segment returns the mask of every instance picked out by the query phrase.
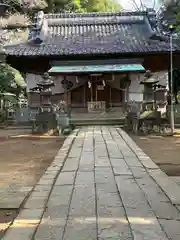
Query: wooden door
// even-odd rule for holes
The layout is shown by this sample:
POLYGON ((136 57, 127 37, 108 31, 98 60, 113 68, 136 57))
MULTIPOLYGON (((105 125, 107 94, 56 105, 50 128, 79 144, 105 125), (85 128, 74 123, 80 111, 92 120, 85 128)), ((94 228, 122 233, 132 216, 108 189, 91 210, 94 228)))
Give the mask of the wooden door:
POLYGON ((110 94, 110 88, 109 86, 105 84, 105 87, 102 83, 102 81, 92 81, 91 83, 91 87, 90 89, 87 82, 87 88, 86 86, 87 92, 87 101, 102 101, 109 102, 110 94))

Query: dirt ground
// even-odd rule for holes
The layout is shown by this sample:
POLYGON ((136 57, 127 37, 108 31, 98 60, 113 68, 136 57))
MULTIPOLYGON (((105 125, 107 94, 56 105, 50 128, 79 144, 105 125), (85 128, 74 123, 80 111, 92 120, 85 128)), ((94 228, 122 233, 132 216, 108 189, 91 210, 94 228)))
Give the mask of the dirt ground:
POLYGON ((32 138, 34 139, 28 138, 24 138, 2 139, 2 135, 0 134, 1 138, 0 139, 0 183, 15 183, 20 184, 23 182, 27 185, 35 184, 39 179, 42 175, 48 166, 50 165, 61 146, 64 141, 64 137, 60 138, 32 138))
MULTIPOLYGON (((8 136, 20 134, 27 134, 30 130, 0 130, 0 186, 1 188, 5 187, 9 185, 20 185, 31 186, 36 184, 47 168, 50 165, 64 141, 64 137, 59 138, 38 138, 34 139, 21 137, 19 138, 8 138, 8 136)), ((16 209, 0 209, 0 225, 2 226, 6 223, 11 221, 16 215, 18 210, 16 209)), ((0 239, 3 231, 0 227, 0 239)))
POLYGON ((160 167, 167 175, 172 176, 180 176, 180 136, 173 137, 167 136, 137 136, 130 134, 132 138, 141 149, 160 167))

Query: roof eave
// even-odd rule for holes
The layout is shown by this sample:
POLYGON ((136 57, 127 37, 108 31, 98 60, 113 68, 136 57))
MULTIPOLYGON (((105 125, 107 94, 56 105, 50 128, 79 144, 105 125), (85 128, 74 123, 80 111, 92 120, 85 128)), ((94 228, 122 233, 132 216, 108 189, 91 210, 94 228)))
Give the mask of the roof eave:
MULTIPOLYGON (((145 52, 130 52, 108 53, 101 53, 95 54, 97 53, 75 54, 61 54, 63 55, 57 54, 47 55, 43 54, 33 55, 25 55, 19 54, 13 53, 15 54, 7 54, 9 53, 5 54, 10 57, 20 57, 35 58, 40 57, 51 58, 64 57, 68 58, 75 57, 85 57, 83 56, 91 57, 95 56, 96 57, 102 57, 107 56, 116 57, 114 56, 123 57, 121 58, 126 57, 133 58, 133 57, 149 55, 157 55, 170 54, 170 51, 149 51, 145 52)), ((178 50, 173 51, 174 54, 180 54, 180 49, 178 50)))

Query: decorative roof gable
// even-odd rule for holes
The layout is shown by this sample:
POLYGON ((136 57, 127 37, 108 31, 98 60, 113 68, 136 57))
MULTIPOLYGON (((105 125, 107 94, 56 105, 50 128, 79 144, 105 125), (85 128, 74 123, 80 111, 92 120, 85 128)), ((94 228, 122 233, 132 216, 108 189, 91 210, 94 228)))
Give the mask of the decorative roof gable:
MULTIPOLYGON (((30 31, 29 37, 27 42, 12 46, 7 46, 6 49, 8 55, 27 55, 32 56, 45 55, 51 56, 68 55, 97 54, 133 53, 156 52, 167 52, 169 49, 169 45, 165 39, 157 35, 157 29, 156 20, 153 10, 149 13, 145 12, 129 12, 107 13, 69 13, 49 14, 45 14, 41 11, 37 15, 34 23, 30 31)), ((174 47, 179 50, 179 45, 174 47)))

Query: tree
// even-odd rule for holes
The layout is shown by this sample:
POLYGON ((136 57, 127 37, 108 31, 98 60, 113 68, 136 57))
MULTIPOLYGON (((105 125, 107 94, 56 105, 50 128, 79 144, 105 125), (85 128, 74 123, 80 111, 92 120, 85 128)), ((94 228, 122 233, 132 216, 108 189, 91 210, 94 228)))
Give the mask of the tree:
POLYGON ((5 63, 1 63, 0 66, 0 93, 8 92, 16 94, 17 98, 18 97, 21 91, 25 88, 26 88, 26 84, 23 77, 22 76, 19 71, 13 68, 7 64, 5 63))
POLYGON ((45 0, 47 5, 47 9, 46 7, 45 12, 67 12, 65 11, 74 12, 80 12, 84 11, 83 12, 85 11, 82 9, 80 0, 45 0))
POLYGON ((180 1, 178 0, 171 0, 169 1, 162 1, 162 5, 158 12, 158 18, 161 29, 165 31, 168 31, 170 25, 173 25, 177 30, 178 33, 180 29, 180 1))
MULTIPOLYGON (((178 93, 180 89, 180 69, 173 69, 173 94, 175 99, 175 103, 178 104, 178 93)), ((169 88, 171 92, 170 77, 170 72, 168 73, 169 87, 169 88)))
POLYGON ((3 121, 7 120, 7 109, 9 105, 14 104, 18 104, 18 100, 21 93, 25 91, 26 85, 24 80, 21 74, 15 69, 5 63, 1 63, 0 66, 0 122, 5 122, 3 121))
POLYGON ((111 11, 109 12, 120 11, 121 9, 120 3, 119 5, 115 0, 73 0, 45 0, 48 6, 46 10, 49 12, 60 12, 64 11, 75 12, 106 12, 111 11))
POLYGON ((10 7, 9 11, 12 13, 18 13, 16 12, 22 13, 26 13, 31 16, 32 15, 36 12, 40 10, 44 10, 46 12, 51 12, 49 13, 58 12, 67 12, 65 11, 72 12, 106 12, 111 11, 109 12, 119 11, 122 9, 119 3, 114 0, 34 0, 30 1, 12 0, 8 0, 8 5, 9 3, 10 7))
MULTIPOLYGON (((162 30, 167 33, 169 32, 169 26, 172 25, 175 27, 175 31, 173 36, 176 35, 176 37, 180 36, 180 1, 178 0, 171 0, 169 1, 162 1, 162 5, 160 9, 158 17, 160 25, 159 25, 161 29, 162 30)), ((173 70, 173 92, 176 105, 178 102, 178 92, 180 89, 180 69, 176 69, 178 68, 174 69, 173 70)), ((169 80, 169 88, 171 91, 170 80, 170 71, 168 76, 169 80)))
MULTIPOLYGON (((6 0, 8 5, 9 5, 8 11, 12 14, 13 13, 23 13, 27 12, 29 13, 35 9, 43 9, 48 6, 47 5, 47 4, 45 0, 6 0)), ((47 1, 48 3, 48 0, 47 1)))
POLYGON ((86 10, 88 12, 113 12, 120 11, 122 9, 120 5, 121 4, 119 4, 114 0, 88 0, 86 1, 87 0, 81 2, 81 4, 82 8, 86 10))

